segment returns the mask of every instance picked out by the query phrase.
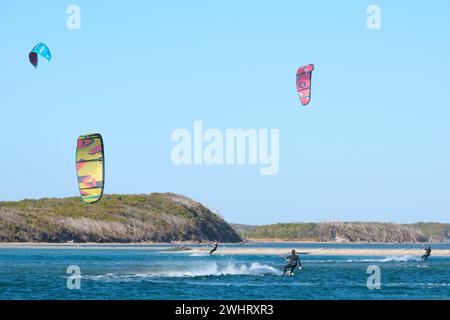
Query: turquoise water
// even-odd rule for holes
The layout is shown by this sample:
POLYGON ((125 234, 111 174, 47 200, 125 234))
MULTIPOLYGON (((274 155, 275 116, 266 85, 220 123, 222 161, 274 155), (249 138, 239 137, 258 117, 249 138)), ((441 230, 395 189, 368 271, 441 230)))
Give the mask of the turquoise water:
MULTIPOLYGON (((286 256, 290 248, 295 247, 299 250, 318 247, 335 248, 418 248, 417 256, 391 256, 379 257, 357 256, 331 256, 301 255, 305 268, 291 277, 281 276, 281 270, 285 262, 281 256, 267 255, 218 255, 209 256, 197 252, 172 253, 160 251, 171 248, 151 247, 128 246, 119 250, 103 249, 63 249, 59 248, 41 249, 0 249, 0 299, 446 299, 450 299, 450 257, 431 257, 428 262, 420 262, 421 247, 416 245, 373 245, 291 244, 258 244, 245 247, 267 247, 286 248, 286 256), (378 265, 381 271, 381 290, 371 290, 367 289, 367 269, 368 265, 378 265), (71 265, 78 265, 81 271, 79 290, 68 290, 66 268, 71 265)), ((450 245, 437 245, 433 248, 449 249, 450 245)))

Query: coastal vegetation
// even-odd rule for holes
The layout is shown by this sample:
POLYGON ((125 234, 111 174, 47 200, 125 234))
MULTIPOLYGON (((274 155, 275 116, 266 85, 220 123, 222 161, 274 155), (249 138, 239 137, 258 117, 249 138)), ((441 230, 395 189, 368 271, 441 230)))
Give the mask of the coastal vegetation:
POLYGON ((370 222, 283 223, 257 226, 238 224, 229 224, 219 215, 213 212, 203 205, 189 198, 171 193, 155 193, 135 195, 105 195, 101 201, 93 205, 83 204, 78 197, 60 199, 50 198, 12 202, 0 202, 0 242, 43 242, 62 243, 67 242, 128 243, 151 242, 209 242, 214 241, 234 243, 246 240, 269 241, 303 241, 326 242, 418 243, 437 242, 450 242, 450 224, 421 222, 413 224, 401 224, 370 222))
POLYGON ((15 202, 0 202, 0 241, 7 242, 54 242, 58 243, 71 241, 76 242, 161 242, 184 241, 207 242, 205 241, 236 242, 242 241, 239 234, 222 218, 201 204, 183 196, 169 193, 155 193, 148 195, 105 195, 101 201, 93 205, 85 205, 77 198, 26 200, 15 202))
POLYGON ((334 242, 366 242, 389 243, 414 243, 437 242, 450 242, 450 224, 434 223, 397 224, 389 223, 367 222, 325 222, 323 223, 283 223, 259 226, 233 225, 238 232, 245 238, 249 239, 290 241, 294 240, 303 241, 334 242))

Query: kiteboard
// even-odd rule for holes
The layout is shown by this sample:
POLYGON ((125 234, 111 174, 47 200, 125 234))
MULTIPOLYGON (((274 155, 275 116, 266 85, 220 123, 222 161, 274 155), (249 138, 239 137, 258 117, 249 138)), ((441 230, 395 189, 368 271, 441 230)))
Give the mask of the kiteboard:
MULTIPOLYGON (((293 272, 287 272, 289 273, 285 273, 282 275, 293 276, 296 274, 293 272)), ((300 267, 299 266, 298 271, 300 271, 304 268, 300 267)))

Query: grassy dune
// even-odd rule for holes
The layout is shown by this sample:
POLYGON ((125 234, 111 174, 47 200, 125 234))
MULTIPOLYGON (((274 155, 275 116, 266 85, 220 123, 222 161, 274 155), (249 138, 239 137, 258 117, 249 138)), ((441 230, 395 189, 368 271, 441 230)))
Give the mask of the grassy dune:
POLYGON ((149 195, 106 195, 99 203, 89 206, 81 203, 80 198, 27 200, 16 202, 0 202, 0 241, 7 242, 65 242, 69 241, 82 242, 139 242, 150 241, 159 242, 182 241, 203 241, 238 242, 242 240, 237 232, 220 217, 201 204, 185 197, 173 194, 154 193, 149 195))

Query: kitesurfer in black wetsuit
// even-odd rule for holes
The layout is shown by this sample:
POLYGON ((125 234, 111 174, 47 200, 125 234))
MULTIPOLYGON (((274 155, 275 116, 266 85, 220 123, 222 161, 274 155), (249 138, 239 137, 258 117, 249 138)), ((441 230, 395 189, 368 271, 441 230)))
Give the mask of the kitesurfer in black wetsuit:
POLYGON ((286 273, 289 268, 290 270, 290 274, 293 274, 294 269, 298 266, 300 269, 302 266, 299 256, 297 255, 295 250, 292 250, 290 256, 289 256, 285 258, 289 260, 289 263, 285 266, 283 274, 285 274, 286 273))
POLYGON ((216 240, 214 247, 209 253, 209 255, 212 255, 218 248, 218 243, 216 240))
POLYGON ((425 253, 422 257, 422 261, 426 261, 431 254, 432 249, 431 249, 430 245, 428 248, 425 248, 425 253))

